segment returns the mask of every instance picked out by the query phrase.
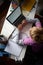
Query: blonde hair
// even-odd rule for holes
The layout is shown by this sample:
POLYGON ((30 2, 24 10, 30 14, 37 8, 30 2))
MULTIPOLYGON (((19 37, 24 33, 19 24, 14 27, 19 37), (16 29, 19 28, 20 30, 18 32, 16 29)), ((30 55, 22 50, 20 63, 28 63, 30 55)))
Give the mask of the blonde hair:
POLYGON ((32 38, 33 39, 37 42, 39 42, 37 43, 43 42, 43 28, 36 27, 32 27, 30 30, 30 35, 32 38))

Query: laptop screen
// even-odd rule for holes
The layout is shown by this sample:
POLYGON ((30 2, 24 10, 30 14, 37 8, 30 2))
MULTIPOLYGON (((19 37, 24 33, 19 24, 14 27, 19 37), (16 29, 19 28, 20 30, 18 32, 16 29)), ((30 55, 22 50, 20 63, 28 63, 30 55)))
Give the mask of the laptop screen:
POLYGON ((21 11, 20 7, 17 7, 7 18, 7 19, 10 23, 14 23, 15 20, 21 15, 21 11))

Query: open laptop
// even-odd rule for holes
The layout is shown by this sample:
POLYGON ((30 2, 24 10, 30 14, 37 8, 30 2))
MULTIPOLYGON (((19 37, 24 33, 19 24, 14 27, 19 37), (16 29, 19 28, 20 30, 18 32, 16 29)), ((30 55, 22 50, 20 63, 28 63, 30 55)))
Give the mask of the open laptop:
POLYGON ((17 26, 21 23, 24 18, 25 20, 25 18, 22 13, 21 8, 19 6, 15 9, 14 10, 6 19, 12 24, 16 26, 17 26))

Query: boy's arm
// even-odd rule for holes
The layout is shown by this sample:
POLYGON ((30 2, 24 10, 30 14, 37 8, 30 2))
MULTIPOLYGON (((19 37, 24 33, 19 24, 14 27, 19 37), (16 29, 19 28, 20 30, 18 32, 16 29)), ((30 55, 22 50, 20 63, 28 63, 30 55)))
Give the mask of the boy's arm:
POLYGON ((36 27, 42 27, 40 20, 36 18, 36 24, 35 22, 36 27))
POLYGON ((26 22, 31 22, 35 23, 36 27, 42 27, 40 20, 37 18, 32 19, 34 20, 31 19, 26 22))
POLYGON ((37 22, 35 23, 36 27, 42 27, 41 24, 41 22, 37 22))
POLYGON ((28 38, 26 38, 22 40, 19 40, 19 44, 22 45, 31 45, 35 43, 37 43, 30 37, 28 38))

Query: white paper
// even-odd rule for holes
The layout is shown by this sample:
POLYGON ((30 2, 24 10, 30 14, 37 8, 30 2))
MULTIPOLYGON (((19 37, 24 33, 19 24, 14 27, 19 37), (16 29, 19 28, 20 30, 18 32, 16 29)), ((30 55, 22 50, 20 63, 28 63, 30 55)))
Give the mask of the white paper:
POLYGON ((11 54, 10 58, 13 59, 15 59, 15 61, 22 61, 24 57, 26 52, 27 46, 25 46, 22 51, 19 57, 17 57, 11 54))
POLYGON ((20 46, 16 43, 12 41, 9 41, 7 46, 5 50, 5 51, 9 52, 9 53, 14 55, 15 56, 19 56, 23 48, 24 47, 20 46))

